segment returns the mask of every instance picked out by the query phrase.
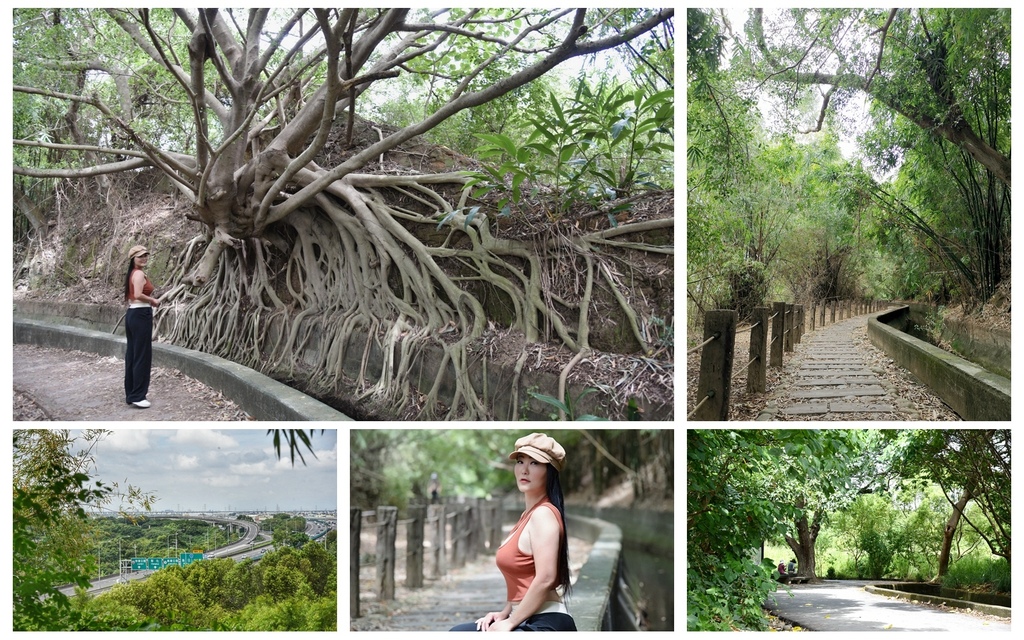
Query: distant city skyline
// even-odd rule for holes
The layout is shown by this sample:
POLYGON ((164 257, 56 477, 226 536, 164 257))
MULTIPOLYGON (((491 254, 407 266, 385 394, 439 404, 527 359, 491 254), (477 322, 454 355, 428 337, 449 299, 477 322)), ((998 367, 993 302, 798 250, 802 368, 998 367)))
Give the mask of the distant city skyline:
MULTIPOLYGON (((152 511, 222 511, 337 510, 337 433, 336 429, 315 430, 311 440, 313 453, 304 447, 300 449, 306 465, 296 455, 293 467, 287 445, 283 440, 280 460, 273 446, 273 436, 264 429, 189 429, 113 429, 92 450, 96 467, 87 471, 93 481, 119 485, 117 493, 125 491, 129 485, 156 496, 152 511)), ((121 501, 116 498, 106 507, 114 513, 121 507, 121 501)), ((83 430, 72 430, 73 435, 80 435, 83 430)))

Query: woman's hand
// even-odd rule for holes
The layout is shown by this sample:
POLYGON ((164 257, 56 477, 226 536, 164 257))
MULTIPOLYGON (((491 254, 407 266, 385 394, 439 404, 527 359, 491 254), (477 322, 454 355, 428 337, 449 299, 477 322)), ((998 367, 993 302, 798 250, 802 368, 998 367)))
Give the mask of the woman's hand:
POLYGON ((493 630, 490 627, 496 623, 507 618, 504 612, 491 612, 476 621, 477 628, 481 631, 493 630))
POLYGON ((496 621, 483 629, 484 631, 505 632, 511 631, 515 628, 510 618, 505 618, 505 619, 496 621))

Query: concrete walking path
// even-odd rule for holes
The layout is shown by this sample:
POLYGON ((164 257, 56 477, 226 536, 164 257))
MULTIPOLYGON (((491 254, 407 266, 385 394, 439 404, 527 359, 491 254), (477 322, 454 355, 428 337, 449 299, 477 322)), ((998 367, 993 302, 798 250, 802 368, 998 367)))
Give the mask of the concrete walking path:
POLYGON ((930 631, 959 633, 968 638, 975 638, 977 633, 1010 631, 1010 620, 961 610, 914 603, 866 592, 864 586, 872 583, 865 581, 826 581, 822 584, 790 585, 791 598, 782 587, 765 605, 774 614, 806 630, 817 631, 930 631))

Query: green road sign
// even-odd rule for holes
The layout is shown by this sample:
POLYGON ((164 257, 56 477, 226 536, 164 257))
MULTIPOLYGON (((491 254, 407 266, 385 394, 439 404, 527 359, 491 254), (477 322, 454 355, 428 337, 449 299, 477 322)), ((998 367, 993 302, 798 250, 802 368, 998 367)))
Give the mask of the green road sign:
POLYGON ((133 571, 146 570, 148 567, 148 559, 141 557, 135 557, 131 559, 133 571))

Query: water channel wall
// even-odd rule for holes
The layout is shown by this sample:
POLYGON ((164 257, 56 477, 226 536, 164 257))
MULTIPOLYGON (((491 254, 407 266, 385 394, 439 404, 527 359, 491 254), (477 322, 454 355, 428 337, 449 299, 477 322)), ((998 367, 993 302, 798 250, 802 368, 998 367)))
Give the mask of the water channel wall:
POLYGON ((1011 416, 1010 381, 962 358, 905 333, 910 324, 910 307, 906 305, 869 317, 867 333, 873 345, 882 350, 898 364, 910 371, 937 395, 965 421, 1009 421, 1011 416))
POLYGON ((629 605, 621 572, 622 552, 622 532, 618 526, 607 521, 566 514, 566 520, 572 535, 593 542, 593 547, 573 587, 569 601, 572 615, 579 631, 595 631, 622 630, 622 620, 635 619, 635 613, 628 611, 629 605))
POLYGON ((1011 335, 1009 330, 988 327, 970 318, 955 318, 941 315, 941 307, 917 303, 907 303, 910 308, 909 321, 928 333, 932 333, 949 345, 954 352, 968 360, 980 365, 994 373, 1008 378, 1011 377, 1011 335))
POLYGON ((888 587, 892 587, 897 585, 866 585, 865 591, 889 597, 894 597, 912 602, 921 602, 934 605, 942 605, 975 610, 981 613, 1006 618, 1011 617, 1011 608, 963 600, 947 597, 912 593, 888 587))
MULTIPOLYGON (((515 409, 519 412, 519 418, 545 420, 554 408, 529 397, 526 391, 531 390, 554 397, 558 396, 558 374, 541 371, 524 371, 521 376, 518 395, 510 393, 515 375, 514 368, 488 363, 485 357, 471 364, 464 373, 497 419, 511 419, 515 409)), ((99 305, 28 300, 20 300, 16 303, 15 316, 92 329, 112 331, 124 312, 120 307, 99 305)), ((439 349, 427 349, 410 370, 410 377, 414 386, 424 392, 430 389, 444 361, 443 354, 439 349)), ((354 378, 358 373, 364 353, 365 336, 353 334, 347 346, 345 360, 341 365, 344 372, 354 378)), ((674 406, 650 403, 638 398, 640 409, 645 420, 672 420, 674 406)), ((368 376, 371 381, 376 379, 382 371, 385 356, 374 342, 370 342, 368 376)), ((440 398, 454 397, 457 371, 449 360, 439 393, 440 398)), ((580 413, 592 413, 599 416, 607 414, 597 403, 601 394, 590 394, 582 400, 578 409, 580 413)), ((321 342, 320 334, 315 328, 304 353, 315 353, 321 342)), ((280 323, 271 323, 267 332, 284 331, 280 323)), ((579 396, 583 389, 568 387, 567 392, 574 398, 579 396)), ((174 321, 168 315, 158 321, 165 324, 174 321)), ((123 327, 117 329, 123 335, 123 327)))
MULTIPOLYGON (((321 402, 255 371, 219 357, 166 344, 153 343, 153 365, 173 368, 220 391, 242 409, 258 420, 319 421, 343 421, 352 419, 321 402)), ((14 342, 50 348, 85 351, 108 357, 124 358, 125 338, 114 334, 36 320, 15 317, 13 324, 14 342)))

